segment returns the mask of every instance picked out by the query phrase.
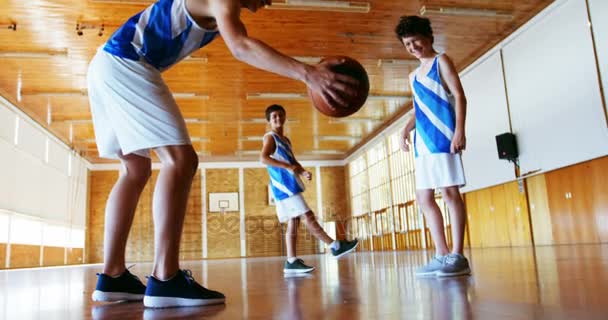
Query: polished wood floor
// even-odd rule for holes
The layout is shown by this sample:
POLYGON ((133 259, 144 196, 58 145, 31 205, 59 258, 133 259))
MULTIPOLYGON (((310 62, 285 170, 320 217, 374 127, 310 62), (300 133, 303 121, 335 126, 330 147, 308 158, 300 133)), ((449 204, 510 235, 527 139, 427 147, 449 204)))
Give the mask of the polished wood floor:
MULTIPOLYGON (((227 299, 226 305, 209 307, 153 310, 143 308, 142 303, 124 303, 104 304, 90 302, 91 295, 100 265, 55 268, 0 271, 0 319, 179 319, 202 318, 225 319, 507 319, 608 319, 608 245, 589 245, 528 248, 479 249, 468 252, 474 274, 470 277, 440 280, 436 279, 417 279, 413 277, 414 268, 425 260, 426 252, 391 252, 357 253, 337 260, 325 255, 306 256, 304 261, 317 267, 313 273, 304 277, 283 277, 282 257, 215 260, 183 263, 183 267, 192 269, 195 278, 208 287, 225 292, 227 299)), ((149 272, 150 264, 137 264, 131 270, 140 276, 149 272)))

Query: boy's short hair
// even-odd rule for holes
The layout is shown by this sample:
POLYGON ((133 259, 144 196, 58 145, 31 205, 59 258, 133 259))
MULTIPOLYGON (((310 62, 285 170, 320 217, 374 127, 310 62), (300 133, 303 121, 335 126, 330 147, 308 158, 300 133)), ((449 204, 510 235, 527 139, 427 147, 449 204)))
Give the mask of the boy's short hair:
POLYGON ((433 32, 431 27, 431 23, 429 19, 417 16, 401 16, 398 24, 395 29, 395 32, 400 42, 405 37, 419 35, 433 39, 433 32))
POLYGON ((276 104, 272 104, 274 105, 271 105, 266 108, 265 115, 267 121, 270 121, 270 116, 272 112, 279 111, 283 111, 284 114, 286 114, 286 112, 284 108, 280 105, 276 104))

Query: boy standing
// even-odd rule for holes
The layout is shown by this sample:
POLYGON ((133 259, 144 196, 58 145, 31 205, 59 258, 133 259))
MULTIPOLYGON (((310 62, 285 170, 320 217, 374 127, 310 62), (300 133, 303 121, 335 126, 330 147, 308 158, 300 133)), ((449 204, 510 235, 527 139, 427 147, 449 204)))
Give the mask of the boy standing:
POLYGON ((287 222, 286 242, 287 246, 287 260, 284 265, 284 273, 304 273, 313 271, 315 268, 304 264, 303 260, 297 258, 296 251, 297 228, 301 217, 309 231, 317 238, 329 246, 334 257, 338 258, 354 250, 358 244, 358 240, 350 241, 342 240, 338 241, 331 239, 318 223, 313 212, 307 205, 302 195, 305 188, 300 176, 310 181, 313 175, 304 169, 294 156, 290 140, 283 133, 283 127, 286 120, 286 113, 283 107, 275 104, 268 107, 265 113, 266 118, 272 130, 265 134, 263 140, 263 147, 260 159, 262 163, 266 164, 270 177, 271 188, 275 199, 278 218, 281 223, 287 222))

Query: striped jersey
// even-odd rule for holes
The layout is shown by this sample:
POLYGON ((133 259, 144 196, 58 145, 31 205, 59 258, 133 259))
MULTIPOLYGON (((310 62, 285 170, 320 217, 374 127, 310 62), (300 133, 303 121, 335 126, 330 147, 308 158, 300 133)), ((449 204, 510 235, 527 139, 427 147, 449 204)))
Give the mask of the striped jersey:
POLYGON ((132 17, 109 38, 103 49, 110 54, 135 61, 143 60, 157 69, 163 71, 188 56, 193 52, 211 42, 218 34, 218 30, 207 30, 197 25, 186 9, 186 0, 159 0, 141 12, 132 17))
POLYGON ((454 98, 444 89, 439 71, 438 55, 433 61, 431 68, 426 75, 419 75, 419 68, 415 73, 412 85, 414 98, 415 117, 416 121, 415 125, 416 129, 414 139, 414 148, 416 157, 432 154, 445 153, 450 153, 450 146, 454 135, 455 127, 455 117, 454 98))
MULTIPOLYGON (((278 167, 271 166, 267 166, 268 173, 269 173, 272 192, 276 201, 283 200, 302 192, 305 190, 304 184, 300 178, 290 170, 278 167)), ((282 139, 275 133, 271 131, 265 134, 273 137, 275 144, 275 151, 270 157, 273 159, 283 163, 292 164, 296 163, 292 150, 290 142, 287 138, 282 139)))

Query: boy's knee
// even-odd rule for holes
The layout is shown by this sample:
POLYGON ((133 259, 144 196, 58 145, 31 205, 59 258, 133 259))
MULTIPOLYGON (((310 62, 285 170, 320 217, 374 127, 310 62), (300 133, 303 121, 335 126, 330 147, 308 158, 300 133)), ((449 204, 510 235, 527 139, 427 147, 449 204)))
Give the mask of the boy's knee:
POLYGON ((460 201, 461 199, 460 194, 458 189, 449 188, 442 191, 442 198, 447 202, 453 202, 460 201))
POLYGON ((184 174, 193 175, 195 174, 198 167, 198 156, 193 148, 191 146, 189 147, 179 148, 168 153, 164 160, 166 165, 173 167, 176 170, 184 174))

